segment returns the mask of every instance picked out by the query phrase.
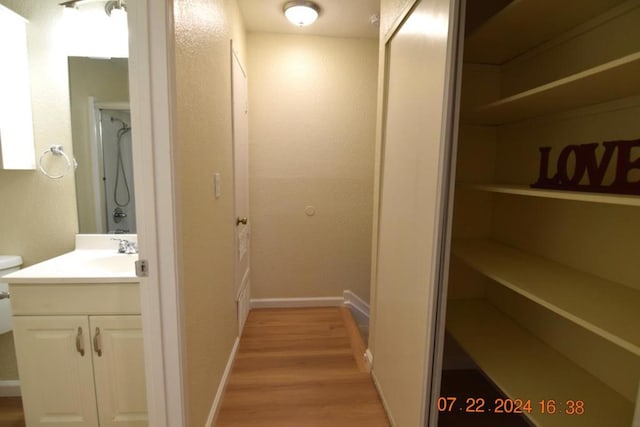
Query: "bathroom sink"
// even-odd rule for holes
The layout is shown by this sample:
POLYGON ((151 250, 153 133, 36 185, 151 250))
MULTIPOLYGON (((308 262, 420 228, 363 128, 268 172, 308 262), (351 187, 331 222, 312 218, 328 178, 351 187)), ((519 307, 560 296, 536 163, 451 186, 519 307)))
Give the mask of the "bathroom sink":
POLYGON ((104 252, 102 251, 85 251, 90 253, 80 261, 80 268, 85 269, 88 271, 97 270, 106 273, 122 274, 131 273, 135 273, 135 262, 138 258, 137 254, 132 255, 126 254, 107 254, 99 253, 91 254, 91 252, 104 252))
POLYGON ((62 282, 69 283, 115 283, 140 282, 135 273, 135 262, 138 258, 138 254, 122 254, 117 252, 118 245, 110 235, 99 235, 77 240, 76 250, 31 266, 8 275, 4 277, 8 283, 58 283, 62 282))

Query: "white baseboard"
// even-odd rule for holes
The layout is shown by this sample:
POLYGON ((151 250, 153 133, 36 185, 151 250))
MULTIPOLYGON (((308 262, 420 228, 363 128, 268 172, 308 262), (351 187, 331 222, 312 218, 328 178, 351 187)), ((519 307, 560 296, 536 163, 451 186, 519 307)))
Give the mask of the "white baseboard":
POLYGON ((239 345, 240 337, 236 337, 235 341, 228 360, 217 390, 206 424, 207 427, 212 427, 220 409, 224 393, 233 365, 239 345))
POLYGON ((315 297, 313 298, 279 298, 257 299, 251 299, 251 308, 288 308, 311 307, 339 307, 343 305, 343 297, 315 297))
POLYGON ((344 305, 354 309, 358 312, 368 320, 370 316, 369 317, 370 308, 369 304, 366 302, 353 292, 349 290, 344 290, 343 295, 344 305))
POLYGON ((367 363, 369 367, 369 368, 370 373, 373 367, 373 356, 369 348, 367 348, 364 355, 365 360, 367 363))
POLYGON ((0 397, 16 397, 21 396, 20 381, 18 380, 2 380, 0 383, 0 397))

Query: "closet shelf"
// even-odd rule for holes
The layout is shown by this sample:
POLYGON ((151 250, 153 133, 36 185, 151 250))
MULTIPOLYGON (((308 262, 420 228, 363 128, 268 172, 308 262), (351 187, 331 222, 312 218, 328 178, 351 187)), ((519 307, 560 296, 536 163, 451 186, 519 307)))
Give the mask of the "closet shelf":
POLYGON ((626 0, 589 0, 571 1, 541 0, 515 0, 505 7, 476 30, 468 35, 465 41, 465 61, 469 62, 500 65, 551 39, 625 1, 626 0))
POLYGON ((640 334, 637 329, 640 324, 640 291, 568 267, 561 264, 538 257, 490 240, 478 239, 454 241, 453 253, 479 272, 504 286, 636 355, 640 356, 640 334))
POLYGON ((605 102, 640 94, 640 51, 538 87, 503 99, 471 111, 463 113, 463 121, 470 124, 501 125, 539 116, 605 102))
MULTIPOLYGON (((447 314, 447 330, 478 365, 507 396, 513 399, 531 400, 531 414, 525 414, 537 425, 545 427, 569 427, 573 426, 588 427, 632 425, 633 405, 622 396, 528 332, 495 308, 482 300, 456 300, 449 302, 447 314), (563 412, 568 409, 567 400, 581 400, 585 402, 583 415, 569 415, 563 412), (555 415, 541 414, 540 401, 554 399, 558 405, 555 415)), ((493 402, 486 403, 492 406, 493 402)))
POLYGON ((604 193, 580 192, 571 191, 553 190, 537 189, 522 185, 478 184, 461 184, 462 188, 479 191, 534 197, 557 199, 595 203, 629 206, 640 206, 640 196, 604 193))

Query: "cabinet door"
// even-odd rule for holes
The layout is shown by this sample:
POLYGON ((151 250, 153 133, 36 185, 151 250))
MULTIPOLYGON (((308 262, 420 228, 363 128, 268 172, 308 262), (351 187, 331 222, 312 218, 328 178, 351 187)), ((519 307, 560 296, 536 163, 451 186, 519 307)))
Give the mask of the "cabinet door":
POLYGON ((143 351, 142 325, 140 316, 90 316, 95 384, 99 413, 100 427, 123 426, 147 426, 147 414, 143 351))
POLYGON ((96 402, 93 384, 93 376, 89 325, 87 316, 16 316, 13 321, 15 342, 26 422, 29 427, 41 426, 54 427, 97 426, 96 402))
POLYGON ((2 63, 0 70, 0 169, 35 169, 35 154, 29 75, 27 43, 26 20, 0 4, 0 56, 2 63))

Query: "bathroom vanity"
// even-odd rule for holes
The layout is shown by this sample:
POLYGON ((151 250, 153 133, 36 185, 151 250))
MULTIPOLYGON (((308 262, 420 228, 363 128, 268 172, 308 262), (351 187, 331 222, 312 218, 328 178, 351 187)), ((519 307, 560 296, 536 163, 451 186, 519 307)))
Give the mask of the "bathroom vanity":
POLYGON ((27 426, 147 426, 142 329, 140 310, 139 280, 135 275, 136 254, 121 254, 117 252, 118 244, 105 236, 77 236, 76 250, 12 274, 6 277, 11 293, 15 342, 27 426))

